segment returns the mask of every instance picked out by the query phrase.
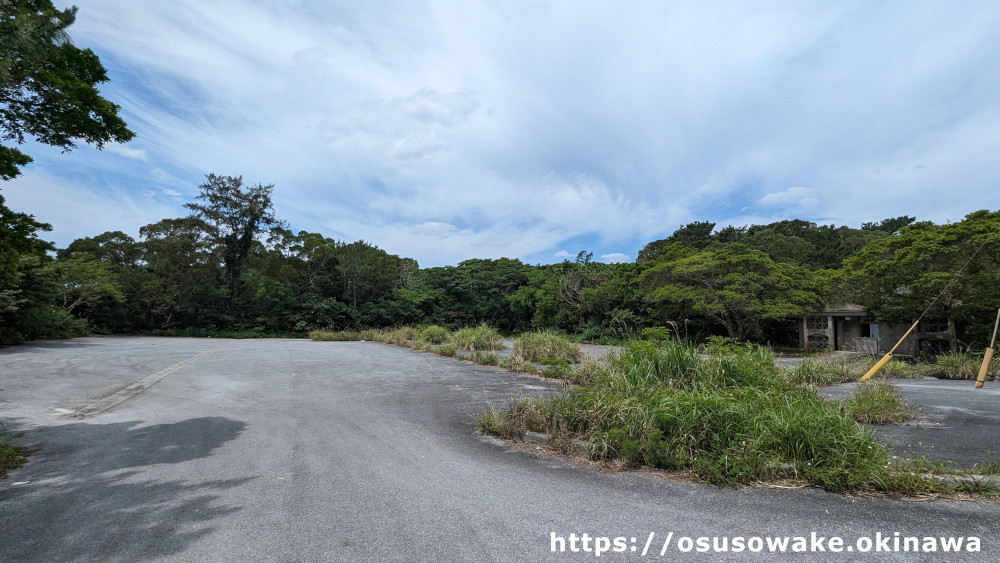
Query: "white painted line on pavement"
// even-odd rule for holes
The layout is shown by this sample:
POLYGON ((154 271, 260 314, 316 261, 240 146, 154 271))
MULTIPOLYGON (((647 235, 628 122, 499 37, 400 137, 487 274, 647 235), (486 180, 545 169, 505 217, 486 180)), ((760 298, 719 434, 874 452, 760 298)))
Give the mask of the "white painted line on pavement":
POLYGON ((147 389, 167 376, 183 367, 224 347, 224 344, 217 347, 172 365, 133 383, 113 394, 103 398, 71 414, 75 418, 87 418, 104 412, 112 408, 147 389))

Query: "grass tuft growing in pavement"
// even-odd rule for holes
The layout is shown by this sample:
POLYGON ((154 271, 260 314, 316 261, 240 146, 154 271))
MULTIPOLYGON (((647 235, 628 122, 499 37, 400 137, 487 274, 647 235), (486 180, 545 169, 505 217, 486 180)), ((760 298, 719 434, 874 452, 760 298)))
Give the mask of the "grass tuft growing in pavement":
POLYGON ((375 329, 370 329, 359 331, 342 331, 316 330, 309 332, 309 338, 314 341, 383 341, 385 337, 383 332, 375 329))
POLYGON ((436 325, 430 325, 421 329, 419 333, 420 338, 431 344, 439 345, 447 341, 451 335, 451 332, 446 328, 436 325))
POLYGON ((16 435, 8 435, 0 426, 0 479, 7 477, 9 471, 22 465, 26 462, 30 452, 27 448, 13 444, 13 439, 20 437, 20 434, 16 435))
POLYGON ((579 345, 571 342, 566 337, 550 332, 523 333, 513 346, 513 354, 518 356, 526 362, 541 363, 547 360, 554 360, 575 363, 579 362, 582 357, 582 353, 579 345))
POLYGON ((860 384, 850 396, 841 402, 846 414, 861 424, 878 425, 904 422, 912 418, 913 409, 902 397, 898 388, 889 381, 879 380, 871 380, 860 384))
MULTIPOLYGON (((926 375, 942 379, 963 380, 972 380, 977 378, 983 359, 982 354, 975 354, 965 350, 960 350, 939 355, 934 363, 923 366, 926 375)), ((995 375, 988 378, 994 379, 995 375)))
POLYGON ((502 346, 502 337, 497 330, 486 324, 482 324, 475 327, 464 328, 453 333, 451 341, 455 343, 457 349, 472 351, 496 351, 502 346))

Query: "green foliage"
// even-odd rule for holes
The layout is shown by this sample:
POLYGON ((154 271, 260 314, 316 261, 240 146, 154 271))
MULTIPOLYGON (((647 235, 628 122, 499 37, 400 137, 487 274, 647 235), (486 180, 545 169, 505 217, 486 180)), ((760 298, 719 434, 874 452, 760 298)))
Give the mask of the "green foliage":
POLYGON ((707 250, 689 257, 658 263, 641 274, 640 280, 646 290, 648 299, 655 301, 671 300, 686 303, 692 311, 713 319, 726 330, 729 337, 744 340, 759 331, 761 321, 768 319, 779 319, 803 313, 820 305, 820 294, 814 278, 807 270, 771 260, 765 253, 740 243, 735 243, 716 250, 707 250))
POLYGON ((898 217, 884 219, 878 222, 866 222, 862 224, 861 229, 864 230, 885 232, 889 234, 897 234, 900 229, 915 222, 917 218, 909 216, 902 216, 898 217))
MULTIPOLYGON (((628 464, 687 470, 710 482, 734 484, 786 475, 832 490, 853 490, 870 486, 885 469, 887 454, 870 433, 864 430, 812 390, 785 383, 773 365, 773 358, 766 349, 754 346, 734 348, 734 354, 702 359, 695 348, 669 341, 659 346, 644 341, 627 346, 604 370, 596 374, 591 385, 570 390, 534 407, 543 411, 531 417, 557 423, 564 432, 590 440, 593 457, 624 459, 628 464)), ((505 418, 495 414, 489 427, 502 427, 512 434, 529 427, 523 403, 516 403, 505 418)))
POLYGON ((437 348, 432 350, 437 354, 447 357, 455 357, 458 349, 457 344, 453 341, 450 341, 443 343, 437 348))
POLYGON ((516 260, 502 258, 498 260, 478 259, 467 260, 453 266, 426 269, 419 272, 420 283, 432 309, 428 310, 428 320, 434 323, 451 327, 476 325, 486 323, 506 331, 514 330, 526 322, 528 314, 524 307, 514 306, 509 298, 528 282, 529 267, 516 260))
MULTIPOLYGON (((347 243, 304 231, 294 234, 275 218, 270 203, 271 186, 243 186, 241 178, 208 175, 189 217, 163 220, 140 228, 138 241, 119 231, 76 240, 51 259, 51 246, 36 235, 49 227, 24 214, 4 213, 0 222, 0 342, 82 333, 89 323, 96 331, 110 333, 202 331, 208 334, 224 331, 261 334, 356 331, 366 327, 426 326, 404 340, 425 351, 456 337, 453 347, 491 352, 500 340, 476 343, 470 328, 450 336, 449 329, 487 324, 507 333, 554 331, 574 340, 620 344, 638 337, 662 343, 672 338, 695 340, 722 333, 731 339, 782 344, 797 340, 790 317, 823 306, 825 301, 859 295, 883 314, 908 315, 947 277, 941 269, 976 244, 963 238, 966 233, 987 245, 967 271, 973 281, 957 283, 947 297, 963 336, 981 339, 1000 294, 993 280, 997 270, 991 229, 1000 223, 999 214, 972 213, 960 227, 940 228, 921 223, 899 227, 907 218, 896 218, 862 230, 792 221, 715 230, 712 223, 693 222, 666 239, 649 244, 636 264, 603 264, 584 251, 560 264, 528 266, 515 259, 469 260, 452 267, 420 269, 414 260, 392 255, 365 241, 347 243), (936 252, 945 258, 932 260, 927 279, 914 284, 904 269, 924 275, 922 260, 936 252), (865 249, 843 269, 832 269, 858 249, 865 249), (889 275, 885 260, 908 264, 889 275), (873 290, 866 283, 870 277, 883 285, 873 290)), ((791 379, 819 383, 836 377, 805 373, 808 366, 791 379)), ((523 371, 534 369, 529 358, 518 356, 515 363, 523 371)), ((894 363, 894 374, 920 372, 894 363)))
POLYGON ((245 263, 256 239, 260 235, 273 229, 283 228, 285 223, 275 218, 271 196, 275 185, 259 184, 244 187, 241 176, 219 176, 207 173, 205 182, 198 186, 200 193, 195 197, 205 203, 190 202, 185 205, 202 223, 209 238, 222 257, 226 280, 231 291, 234 295, 240 282, 245 263))
POLYGON ((844 412, 858 422, 864 424, 873 424, 878 425, 904 422, 910 419, 912 415, 912 407, 903 400, 897 387, 888 381, 876 380, 871 380, 860 384, 854 392, 842 402, 844 412))
POLYGON ((22 465, 26 462, 30 452, 27 448, 14 444, 12 441, 20 435, 10 435, 0 427, 0 479, 6 478, 9 471, 22 465))
POLYGON ((513 353, 525 361, 539 363, 551 359, 574 363, 579 362, 582 356, 579 345, 570 342, 566 337, 550 332, 523 333, 514 345, 513 353))
POLYGON ((38 232, 51 230, 51 226, 35 221, 31 215, 13 212, 5 206, 4 198, 0 195, 0 344, 14 344, 37 339, 66 338, 88 334, 87 322, 70 315, 69 311, 59 306, 69 286, 77 281, 65 276, 47 253, 52 246, 38 238, 38 232))
MULTIPOLYGON (((924 373, 928 376, 944 379, 965 380, 976 380, 983 361, 983 356, 979 354, 974 354, 966 350, 956 350, 937 356, 934 362, 924 367, 924 373)), ((991 375, 988 370, 988 379, 996 379, 996 374, 995 370, 991 375)))
POLYGON ((868 357, 841 355, 818 358, 806 358, 797 366, 785 374, 786 379, 794 383, 802 385, 811 385, 819 387, 859 380, 874 364, 874 360, 868 357))
POLYGON ((451 332, 446 328, 435 325, 430 325, 421 329, 419 334, 420 338, 432 344, 442 344, 450 338, 451 332))
POLYGON ((268 332, 261 330, 239 330, 212 328, 198 328, 189 327, 185 328, 150 330, 136 333, 148 336, 203 338, 219 338, 242 339, 269 338, 299 338, 308 337, 306 333, 288 331, 284 332, 268 332))
POLYGON ((659 343, 669 340, 674 336, 670 328, 659 326, 655 327, 650 327, 642 330, 640 339, 659 343))
POLYGON ((499 357, 495 352, 482 352, 477 350, 473 352, 469 358, 476 363, 480 365, 494 366, 498 366, 502 363, 499 357))
POLYGON ((314 330, 309 333, 309 338, 314 341, 350 341, 373 340, 377 338, 364 338, 364 333, 357 331, 334 331, 314 330))
POLYGON ((475 327, 464 328, 459 330, 452 334, 452 341, 458 349, 470 351, 496 351, 502 346, 502 336, 493 328, 485 324, 482 324, 475 327))
POLYGON ((410 347, 411 343, 417 339, 418 331, 412 327, 403 327, 387 332, 382 340, 385 343, 406 347, 410 347))
MULTIPOLYGON (((101 148, 108 142, 126 142, 135 136, 118 114, 119 107, 100 96, 97 85, 108 81, 107 74, 98 57, 89 49, 79 49, 71 43, 66 30, 74 21, 77 9, 57 10, 50 0, 0 1, 0 139, 22 145, 29 136, 41 143, 71 151, 79 140, 101 148)), ((0 179, 9 180, 20 174, 20 168, 33 160, 15 147, 0 146, 0 179)))
POLYGON ((977 472, 986 475, 1000 475, 1000 460, 990 460, 977 465, 977 472))
POLYGON ((1000 299, 1000 286, 995 282, 1000 269, 1000 212, 979 211, 967 215, 963 221, 942 225, 920 222, 900 228, 898 235, 878 238, 845 262, 841 293, 847 298, 865 306, 867 312, 877 320, 887 322, 909 321, 927 310, 929 318, 953 317, 957 322, 970 324, 970 334, 978 334, 985 346, 1000 299), (955 274, 965 267, 960 277, 955 274))
POLYGON ((542 375, 549 378, 564 378, 572 374, 573 370, 571 365, 567 360, 550 357, 540 361, 541 364, 545 366, 542 375))

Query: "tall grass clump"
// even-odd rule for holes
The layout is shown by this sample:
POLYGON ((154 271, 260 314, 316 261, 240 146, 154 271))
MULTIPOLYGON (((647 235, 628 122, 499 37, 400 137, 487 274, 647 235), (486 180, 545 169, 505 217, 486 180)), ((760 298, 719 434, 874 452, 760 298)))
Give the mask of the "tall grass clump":
POLYGON ((383 332, 376 329, 367 329, 359 331, 343 331, 317 330, 311 331, 308 335, 311 340, 316 341, 384 341, 385 339, 383 332))
MULTIPOLYGON (((715 352, 708 360, 701 358, 696 348, 677 342, 635 342, 611 357, 606 367, 596 370, 589 385, 573 388, 544 402, 544 415, 532 414, 567 433, 570 439, 589 439, 592 458, 620 459, 631 465, 644 465, 671 470, 686 470, 708 481, 721 484, 739 484, 787 476, 837 492, 862 488, 878 482, 886 467, 887 452, 868 431, 840 412, 837 406, 819 397, 814 388, 792 384, 775 368, 770 350, 757 346, 731 346, 728 353, 715 352)), ((529 428, 527 420, 518 427, 529 428)), ((508 429, 519 425, 509 422, 508 429)))
POLYGON ((314 341, 357 341, 362 340, 360 333, 351 331, 337 331, 316 330, 309 332, 309 338, 314 341))
POLYGON ((419 338, 431 344, 438 345, 442 344, 448 340, 452 333, 446 328, 436 325, 430 325, 422 328, 419 332, 419 338))
POLYGON ((967 350, 951 351, 937 356, 935 363, 926 366, 927 374, 931 376, 943 379, 964 380, 976 379, 983 360, 982 355, 972 353, 967 350))
POLYGON ((478 351, 496 351, 502 346, 502 336, 493 328, 484 323, 478 326, 460 329, 452 334, 452 341, 459 350, 478 351))
POLYGON ((513 346, 513 354, 527 362, 540 363, 547 360, 559 360, 571 363, 578 363, 583 356, 579 345, 571 342, 566 337, 550 332, 523 333, 513 346))
POLYGON ((417 340, 418 331, 413 327, 402 327, 388 332, 384 337, 383 342, 404 347, 411 347, 411 342, 417 340))
POLYGON ((888 381, 872 380, 860 384, 854 392, 846 399, 841 402, 845 413, 861 424, 878 425, 903 422, 908 420, 912 417, 913 409, 902 397, 898 388, 888 381))
MULTIPOLYGON (((785 372, 786 379, 797 384, 820 387, 858 380, 869 371, 875 363, 874 358, 858 354, 838 354, 817 358, 808 358, 802 361, 795 369, 785 372)), ((908 365, 898 360, 893 360, 883 368, 880 374, 895 377, 905 376, 908 365)))

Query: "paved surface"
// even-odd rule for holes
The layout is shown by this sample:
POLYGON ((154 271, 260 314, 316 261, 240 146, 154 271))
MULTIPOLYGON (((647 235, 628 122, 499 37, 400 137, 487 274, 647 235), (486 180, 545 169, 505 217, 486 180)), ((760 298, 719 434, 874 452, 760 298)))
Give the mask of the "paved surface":
POLYGON ((593 553, 551 553, 553 531, 570 545, 570 534, 624 538, 625 553, 604 555, 615 560, 638 560, 649 533, 656 533, 647 559, 676 561, 813 560, 862 561, 1000 561, 997 503, 911 502, 843 497, 814 490, 730 489, 666 481, 634 474, 604 474, 506 448, 477 433, 471 415, 523 393, 546 393, 551 386, 537 379, 376 343, 311 342, 303 340, 209 340, 150 338, 88 338, 0 350, 0 418, 27 433, 25 440, 40 449, 27 465, 0 482, 0 561, 570 561, 594 559, 593 553), (850 546, 862 535, 979 536, 983 552, 963 554, 867 553, 678 553, 679 537, 809 536, 812 531, 823 537, 842 536, 850 546), (81 419, 66 418, 135 382, 167 370, 159 382, 105 412, 81 419), (673 542, 662 558, 656 557, 669 532, 673 542))
MULTIPOLYGON (((925 457, 934 461, 949 461, 960 467, 970 467, 988 460, 1000 461, 1000 382, 987 382, 983 389, 974 389, 974 381, 955 381, 927 378, 923 379, 895 379, 891 381, 900 389, 903 398, 918 408, 913 420, 907 423, 874 427, 877 435, 898 455, 925 457)), ((856 382, 831 386, 821 389, 820 393, 832 398, 844 398, 858 386, 856 382)))

